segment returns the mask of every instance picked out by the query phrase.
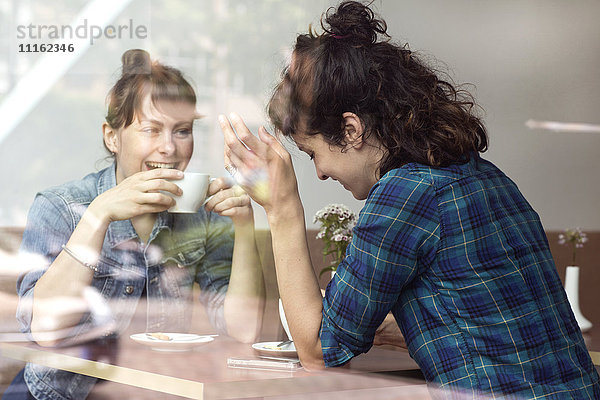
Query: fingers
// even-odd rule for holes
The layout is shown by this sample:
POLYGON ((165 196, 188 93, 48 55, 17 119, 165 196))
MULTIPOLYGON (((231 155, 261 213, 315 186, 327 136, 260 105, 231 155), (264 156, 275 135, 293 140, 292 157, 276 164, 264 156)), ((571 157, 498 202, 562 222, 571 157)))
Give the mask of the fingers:
POLYGON ((240 116, 234 113, 230 113, 229 120, 224 116, 220 114, 219 118, 219 122, 225 138, 225 143, 232 153, 236 154, 240 158, 244 160, 249 154, 253 153, 261 158, 266 156, 267 147, 256 137, 251 133, 240 116))
POLYGON ((171 179, 176 180, 183 179, 184 175, 183 171, 172 169, 157 168, 147 171, 143 171, 133 175, 134 176, 139 176, 139 178, 144 180, 157 179, 171 179))
POLYGON ((150 207, 154 209, 159 209, 162 211, 167 209, 175 205, 176 201, 173 197, 159 192, 152 192, 148 193, 143 193, 138 197, 137 202, 140 206, 150 207))
POLYGON ((129 188, 143 193, 148 192, 155 192, 162 191, 169 192, 175 195, 181 195, 182 191, 176 183, 172 182, 182 179, 184 175, 183 171, 172 169, 165 169, 157 168, 152 170, 139 172, 127 178, 119 185, 122 189, 129 188))
MULTIPOLYGON (((246 194, 241 196, 229 197, 213 205, 211 209, 206 211, 214 212, 222 215, 226 215, 226 213, 232 214, 235 213, 237 209, 243 208, 250 207, 250 197, 246 194)), ((207 209, 209 206, 207 203, 207 209)))
POLYGON ((229 179, 223 177, 219 177, 211 181, 209 185, 207 193, 207 197, 209 197, 222 190, 231 187, 234 183, 229 179))
POLYGON ((253 153, 249 153, 253 157, 243 160, 233 153, 229 154, 229 163, 226 168, 232 178, 233 182, 243 187, 244 189, 249 190, 255 179, 256 174, 260 172, 262 163, 256 157, 253 153))
POLYGON ((249 197, 241 187, 237 185, 224 189, 223 189, 214 194, 205 204, 205 209, 211 213, 211 211, 221 213, 226 210, 237 207, 249 207, 251 203, 249 197))
POLYGON ((220 115, 218 119, 220 124, 221 129, 223 133, 226 147, 232 152, 237 153, 235 154, 241 153, 240 154, 244 151, 248 151, 247 149, 237 136, 235 131, 229 120, 224 116, 220 115))
POLYGON ((236 155, 233 152, 230 156, 231 164, 234 170, 232 176, 237 184, 243 185, 247 182, 247 178, 252 175, 253 170, 258 167, 259 162, 256 158, 248 159, 244 160, 236 155))
POLYGON ((264 150, 264 146, 257 137, 252 134, 245 124, 242 118, 238 114, 234 113, 230 113, 229 117, 232 125, 240 141, 244 144, 247 149, 260 154, 261 150, 264 150))
POLYGON ((175 200, 171 197, 159 192, 154 193, 144 193, 138 194, 135 198, 131 198, 127 203, 121 206, 125 208, 118 214, 122 215, 118 219, 128 219, 140 215, 151 213, 156 213, 164 211, 175 205, 175 200))
POLYGON ((101 213, 105 214, 107 219, 111 221, 124 220, 140 215, 165 211, 175 205, 175 201, 171 195, 180 196, 182 191, 175 182, 183 177, 183 172, 175 169, 155 169, 139 172, 128 177, 117 185, 98 196, 93 202, 101 213))
POLYGON ((151 179, 153 180, 143 181, 139 186, 140 191, 145 192, 155 192, 162 191, 169 192, 175 195, 179 196, 183 193, 180 187, 175 183, 167 180, 161 179, 151 179))
POLYGON ((267 132, 266 128, 264 126, 260 126, 258 131, 259 139, 264 143, 270 147, 276 154, 283 158, 289 157, 289 153, 283 146, 274 136, 267 132))
POLYGON ((182 171, 174 169, 165 169, 157 168, 152 170, 139 172, 127 178, 116 186, 122 190, 127 190, 127 188, 143 192, 147 192, 164 191, 172 193, 175 195, 181 195, 182 193, 181 189, 174 183, 170 180, 175 180, 176 181, 182 179, 184 175, 182 171))
POLYGON ((141 214, 149 212, 158 212, 163 211, 175 205, 175 200, 170 194, 179 196, 183 193, 182 189, 174 183, 163 179, 153 179, 135 184, 121 191, 119 197, 122 199, 129 198, 138 209, 134 213, 141 214))
POLYGON ((264 143, 270 146, 271 146, 274 141, 276 141, 275 139, 271 134, 267 132, 266 128, 263 127, 265 126, 260 126, 258 132, 259 139, 264 143))

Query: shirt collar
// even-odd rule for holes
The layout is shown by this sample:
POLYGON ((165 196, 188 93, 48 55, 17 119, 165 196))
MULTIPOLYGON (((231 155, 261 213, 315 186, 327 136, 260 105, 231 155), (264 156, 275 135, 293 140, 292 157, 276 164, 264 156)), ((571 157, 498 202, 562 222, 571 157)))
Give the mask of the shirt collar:
POLYGON ((174 215, 165 211, 160 213, 159 213, 155 222, 149 241, 152 242, 157 235, 159 234, 161 230, 166 229, 170 230, 173 225, 174 219, 174 215))

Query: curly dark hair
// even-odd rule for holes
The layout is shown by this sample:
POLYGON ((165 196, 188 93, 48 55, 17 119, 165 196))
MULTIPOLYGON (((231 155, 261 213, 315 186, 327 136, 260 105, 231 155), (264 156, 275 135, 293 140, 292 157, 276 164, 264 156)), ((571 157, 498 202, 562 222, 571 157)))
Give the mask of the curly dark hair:
POLYGON ((301 133, 310 135, 321 134, 329 144, 344 146, 343 112, 351 112, 357 115, 364 125, 364 139, 372 135, 386 150, 380 165, 380 175, 407 163, 415 162, 437 167, 468 161, 474 153, 487 150, 487 135, 485 127, 475 112, 477 107, 472 96, 465 90, 456 87, 448 80, 443 80, 405 45, 396 45, 390 42, 385 21, 378 18, 368 6, 356 1, 344 1, 336 9, 330 8, 321 20, 322 34, 316 34, 311 27, 308 33, 297 36, 291 64, 283 72, 281 81, 275 89, 267 108, 271 122, 280 133, 288 137, 301 133))

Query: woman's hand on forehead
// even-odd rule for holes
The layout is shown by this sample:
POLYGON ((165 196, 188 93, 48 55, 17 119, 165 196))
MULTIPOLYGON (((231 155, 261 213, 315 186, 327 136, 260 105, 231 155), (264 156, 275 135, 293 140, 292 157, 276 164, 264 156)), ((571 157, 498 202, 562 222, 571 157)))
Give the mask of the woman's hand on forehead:
POLYGON ((254 200, 266 209, 268 214, 271 210, 279 210, 281 205, 288 206, 292 203, 294 208, 299 200, 296 178, 290 155, 280 143, 261 126, 257 137, 252 134, 238 115, 232 112, 229 120, 221 115, 219 119, 225 140, 224 153, 226 168, 250 196, 254 200))

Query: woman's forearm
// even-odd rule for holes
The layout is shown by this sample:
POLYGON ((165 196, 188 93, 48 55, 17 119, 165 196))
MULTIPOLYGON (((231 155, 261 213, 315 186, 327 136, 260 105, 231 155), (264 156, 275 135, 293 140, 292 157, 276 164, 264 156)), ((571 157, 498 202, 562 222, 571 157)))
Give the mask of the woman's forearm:
POLYGON ((307 243, 303 209, 299 194, 291 157, 284 147, 261 126, 258 132, 258 138, 251 133, 238 114, 232 113, 229 120, 223 115, 218 117, 225 138, 224 155, 225 164, 237 171, 261 171, 258 175, 265 176, 267 180, 258 185, 256 181, 243 187, 252 198, 266 210, 271 230, 274 256, 280 295, 285 310, 288 323, 300 358, 305 368, 318 368, 324 366, 319 336, 322 314, 322 299, 311 261, 307 243))
POLYGON ((317 278, 314 272, 307 242, 303 208, 299 199, 288 207, 282 207, 268 213, 269 222, 271 229, 278 285, 286 316, 294 342, 303 366, 309 369, 321 368, 324 366, 319 333, 322 317, 322 298, 317 278))
POLYGON ((235 235, 234 250, 232 260, 232 269, 227 293, 224 306, 224 313, 229 335, 242 342, 249 343, 255 341, 259 334, 262 324, 265 300, 265 289, 263 273, 255 238, 254 222, 252 220, 247 223, 236 223, 235 228, 235 235))
MULTIPOLYGON (((69 328, 76 325, 87 310, 87 305, 83 297, 83 290, 90 285, 93 278, 93 270, 89 269, 63 250, 36 283, 33 292, 31 332, 35 340, 47 345, 53 345, 55 341, 51 340, 51 332, 69 328)), ((107 222, 88 210, 82 217, 66 245, 79 259, 96 266, 108 226, 107 222)))

